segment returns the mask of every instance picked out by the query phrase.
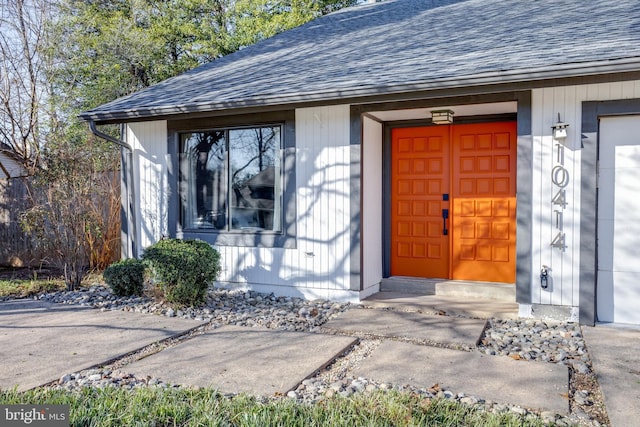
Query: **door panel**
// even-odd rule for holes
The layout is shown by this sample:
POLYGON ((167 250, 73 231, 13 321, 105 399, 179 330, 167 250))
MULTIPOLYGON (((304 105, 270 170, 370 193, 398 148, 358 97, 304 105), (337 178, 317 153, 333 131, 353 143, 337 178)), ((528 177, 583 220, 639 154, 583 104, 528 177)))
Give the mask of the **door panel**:
POLYGON ((515 283, 516 193, 516 122, 495 123, 392 129, 391 260, 391 275, 515 283), (448 218, 443 218, 443 210, 447 210, 448 218))
POLYGON ((443 235, 442 208, 448 208, 448 202, 443 201, 443 194, 449 194, 449 130, 445 127, 424 127, 420 128, 404 128, 392 130, 392 163, 391 252, 391 275, 445 278, 449 275, 448 261, 449 257, 448 237, 443 235))
POLYGON ((452 242, 452 279, 511 283, 515 282, 516 202, 516 124, 512 122, 457 125, 453 127, 452 242))

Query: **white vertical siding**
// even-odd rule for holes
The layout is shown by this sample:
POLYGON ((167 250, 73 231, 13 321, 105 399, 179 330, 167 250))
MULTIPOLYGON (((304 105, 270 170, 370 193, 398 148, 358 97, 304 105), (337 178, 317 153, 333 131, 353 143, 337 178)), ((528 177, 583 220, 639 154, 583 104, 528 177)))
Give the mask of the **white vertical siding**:
POLYGON ((383 165, 382 160, 383 127, 380 123, 365 117, 363 121, 362 166, 363 173, 362 182, 362 188, 363 206, 361 214, 362 222, 362 256, 363 262, 362 271, 364 291, 371 288, 375 291, 382 279, 383 274, 382 267, 383 252, 382 243, 382 216, 383 195, 381 190, 383 165))
POLYGON ((24 169, 19 163, 3 153, 0 153, 0 179, 6 179, 18 177, 27 175, 24 169))
POLYGON ((580 207, 581 157, 581 121, 582 101, 600 101, 636 98, 640 97, 640 81, 630 81, 537 89, 532 91, 533 176, 532 259, 533 268, 532 287, 532 303, 571 306, 579 306, 580 207), (559 187, 552 183, 551 178, 553 167, 562 163, 570 178, 566 190, 567 205, 563 210, 551 202, 559 187), (563 122, 570 124, 566 141, 563 161, 558 161, 556 143, 553 139, 551 126, 558 121, 558 112, 563 122), (541 289, 538 273, 543 265, 550 267, 552 280, 548 290, 541 289), (567 248, 563 251, 551 246, 552 239, 560 231, 565 232, 567 248), (557 229, 555 210, 562 210, 561 230, 557 229))
POLYGON ((168 176, 167 167, 167 121, 152 121, 154 122, 130 123, 127 127, 127 141, 133 150, 134 156, 135 204, 136 215, 138 223, 136 240, 139 254, 141 254, 143 249, 156 242, 164 235, 168 233, 167 221, 169 188, 167 180, 168 176))
POLYGON ((298 243, 303 253, 312 255, 305 257, 307 267, 301 273, 308 281, 307 286, 345 289, 349 289, 350 205, 350 171, 349 106, 338 106, 296 110, 297 155, 296 164, 296 178, 298 191, 305 196, 298 201, 298 243))
POLYGON ((283 294, 301 294, 307 297, 357 299, 357 292, 350 291, 350 194, 350 109, 348 105, 338 106, 296 109, 296 167, 297 248, 293 249, 237 247, 217 247, 221 251, 224 267, 222 282, 242 284, 263 290, 273 290, 283 294))

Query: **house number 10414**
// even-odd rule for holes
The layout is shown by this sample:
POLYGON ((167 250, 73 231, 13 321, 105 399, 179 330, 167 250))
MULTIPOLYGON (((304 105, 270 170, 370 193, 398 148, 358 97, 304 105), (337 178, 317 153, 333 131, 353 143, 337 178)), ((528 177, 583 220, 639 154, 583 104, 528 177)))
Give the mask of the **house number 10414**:
POLYGON ((550 245, 563 251, 567 248, 565 240, 565 234, 563 231, 563 214, 567 204, 566 193, 565 189, 569 183, 569 175, 568 171, 564 166, 564 146, 560 143, 556 144, 557 151, 556 164, 553 168, 551 174, 551 180, 555 187, 554 188, 555 193, 551 201, 555 216, 555 225, 556 233, 550 245))

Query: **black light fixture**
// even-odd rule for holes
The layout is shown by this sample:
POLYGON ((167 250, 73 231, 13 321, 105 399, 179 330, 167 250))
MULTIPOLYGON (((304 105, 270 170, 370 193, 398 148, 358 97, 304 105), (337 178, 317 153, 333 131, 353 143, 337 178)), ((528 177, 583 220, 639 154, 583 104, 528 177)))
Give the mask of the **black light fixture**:
POLYGON ((453 119, 454 111, 446 109, 448 110, 431 110, 432 119, 432 123, 437 124, 453 124, 453 119))

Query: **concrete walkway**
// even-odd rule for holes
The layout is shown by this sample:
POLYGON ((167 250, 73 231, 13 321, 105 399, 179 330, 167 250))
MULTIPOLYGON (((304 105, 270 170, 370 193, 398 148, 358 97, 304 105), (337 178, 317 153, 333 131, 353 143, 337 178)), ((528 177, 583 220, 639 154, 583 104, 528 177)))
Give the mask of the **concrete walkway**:
POLYGON ((626 427, 640 424, 640 327, 629 328, 608 326, 603 324, 595 327, 582 327, 583 335, 593 363, 593 368, 603 393, 610 421, 613 427, 626 427))
POLYGON ((285 394, 327 364, 357 341, 354 337, 330 336, 312 333, 292 332, 255 328, 231 326, 224 326, 128 365, 125 370, 139 378, 149 375, 170 383, 215 388, 223 392, 272 396, 276 394, 285 394))
POLYGON ((101 364, 160 340, 181 334, 200 325, 202 322, 117 311, 102 312, 93 309, 29 300, 13 300, 0 303, 0 387, 6 389, 16 387, 21 391, 42 385, 59 379, 63 374, 77 371, 101 364))
POLYGON ((357 333, 369 336, 399 338, 414 342, 405 343, 387 339, 353 372, 353 376, 359 376, 394 384, 407 384, 419 387, 430 387, 437 384, 444 388, 454 390, 476 397, 501 403, 515 404, 528 408, 545 410, 568 415, 569 372, 567 366, 549 363, 517 361, 505 356, 487 356, 475 351, 464 351, 419 344, 424 342, 437 346, 474 348, 483 333, 486 324, 485 320, 426 314, 423 306, 413 305, 411 309, 420 311, 404 311, 384 309, 352 309, 331 320, 324 325, 324 329, 346 333, 357 333))
POLYGON ((527 408, 542 409, 564 415, 568 414, 569 406, 567 395, 569 378, 567 367, 559 364, 517 361, 507 357, 489 356, 478 353, 416 345, 393 341, 385 341, 354 371, 355 375, 395 384, 408 384, 418 387, 430 387, 437 384, 443 389, 454 390, 472 396, 501 403, 515 404, 527 408))
MULTIPOLYGON (((547 363, 518 361, 508 358, 452 349, 466 346, 473 347, 484 327, 484 321, 420 313, 377 309, 351 309, 325 324, 325 333, 305 333, 225 326, 180 342, 175 346, 127 365, 122 369, 140 376, 151 375, 166 382, 215 387, 230 393, 245 392, 266 395, 285 393, 324 366, 357 341, 353 336, 381 336, 382 343, 348 375, 363 376, 382 382, 413 385, 427 388, 436 385, 491 401, 567 414, 568 372, 566 366, 547 363)), ((56 380, 62 375, 98 365, 162 339, 180 334, 199 326, 199 322, 160 316, 117 311, 105 312, 75 306, 55 305, 29 300, 0 302, 0 387, 6 389, 16 385, 23 390, 56 380)), ((614 425, 630 425, 640 417, 638 401, 639 331, 613 331, 599 327, 585 329, 585 339, 594 359, 594 369, 599 376, 614 425)))
POLYGON ((401 338, 438 344, 461 345, 469 347, 475 347, 483 332, 486 324, 486 320, 423 314, 416 312, 406 312, 391 310, 359 309, 351 309, 323 325, 324 329, 345 333, 362 333, 378 337, 401 338))

